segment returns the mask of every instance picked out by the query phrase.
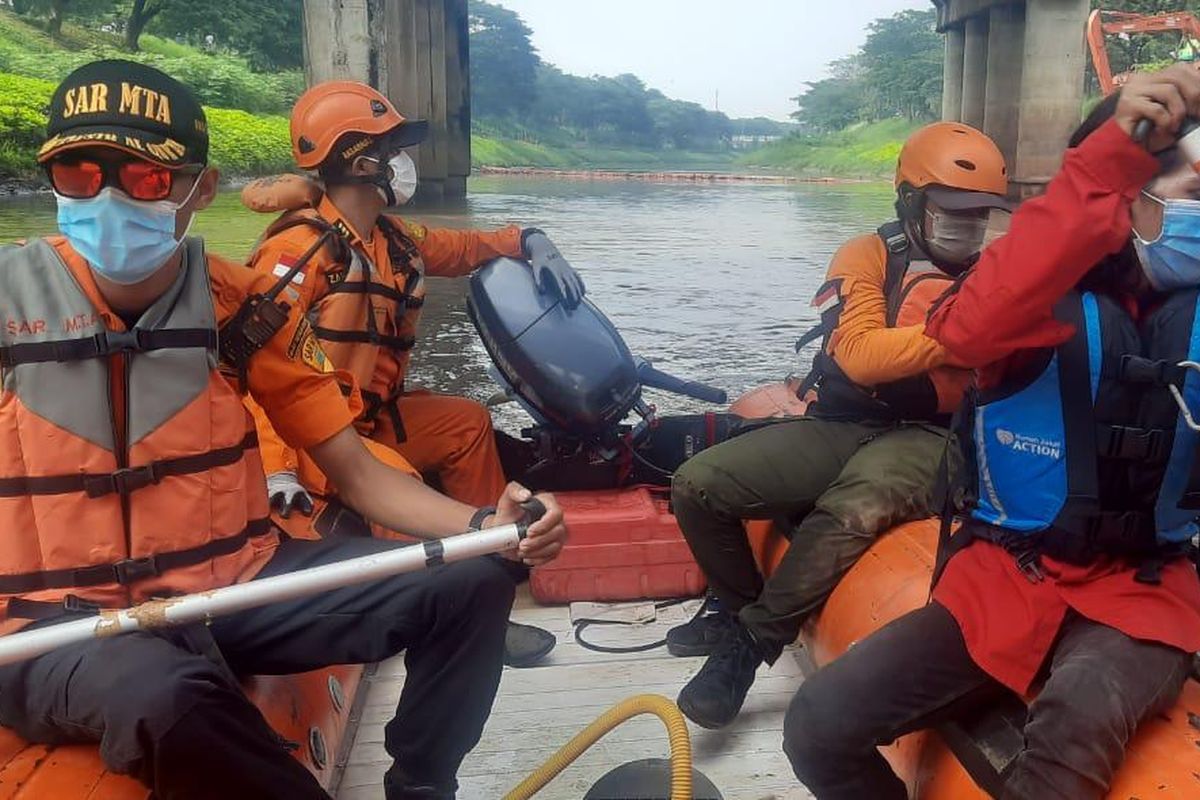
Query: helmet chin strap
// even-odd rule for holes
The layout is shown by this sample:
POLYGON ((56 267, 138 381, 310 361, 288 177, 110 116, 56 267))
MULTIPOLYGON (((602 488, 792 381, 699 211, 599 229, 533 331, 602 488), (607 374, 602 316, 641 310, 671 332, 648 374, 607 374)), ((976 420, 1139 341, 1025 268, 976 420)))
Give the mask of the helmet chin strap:
POLYGON ((391 186, 386 161, 370 156, 360 156, 376 163, 379 167, 373 175, 347 175, 341 182, 347 184, 370 185, 377 189, 381 194, 382 198, 389 207, 398 205, 396 196, 391 186))

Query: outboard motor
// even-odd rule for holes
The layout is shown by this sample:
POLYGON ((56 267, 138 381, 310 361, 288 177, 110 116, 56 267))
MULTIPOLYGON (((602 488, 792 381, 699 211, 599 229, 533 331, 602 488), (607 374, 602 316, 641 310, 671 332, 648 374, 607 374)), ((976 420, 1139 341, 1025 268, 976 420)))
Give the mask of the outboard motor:
POLYGON ((613 324, 585 297, 574 310, 567 310, 559 297, 540 293, 527 265, 512 258, 499 258, 471 275, 467 309, 505 387, 535 419, 576 435, 596 434, 622 421, 642 397, 637 364, 613 324))
POLYGON ((650 473, 633 482, 666 483, 672 470, 696 449, 690 443, 693 438, 720 439, 729 431, 728 415, 703 415, 705 419, 684 416, 658 419, 642 398, 643 388, 656 388, 716 404, 727 401, 723 390, 669 376, 632 354, 617 330, 601 311, 585 297, 575 309, 567 309, 558 294, 541 293, 527 264, 513 258, 497 258, 471 275, 466 308, 494 365, 491 376, 504 388, 507 398, 517 401, 537 423, 521 433, 532 442, 533 457, 518 463, 501 441, 507 474, 522 476, 533 488, 603 488, 632 480, 629 473, 639 465, 650 473), (618 455, 631 452, 635 467, 617 467, 618 455), (643 418, 635 427, 622 423, 633 411, 643 418), (701 426, 700 436, 693 437, 684 426, 701 426), (659 436, 656 443, 652 431, 670 429, 670 437, 659 436), (643 458, 637 448, 654 452, 651 459, 643 458), (662 454, 667 437, 670 456, 662 454))

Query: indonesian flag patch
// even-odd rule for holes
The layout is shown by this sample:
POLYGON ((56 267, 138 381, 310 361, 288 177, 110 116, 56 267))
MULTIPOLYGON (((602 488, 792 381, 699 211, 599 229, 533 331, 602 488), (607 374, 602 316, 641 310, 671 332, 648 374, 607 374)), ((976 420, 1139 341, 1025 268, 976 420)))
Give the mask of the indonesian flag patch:
POLYGON ((810 305, 822 316, 838 307, 842 301, 841 290, 843 282, 843 278, 838 278, 826 282, 818 289, 810 305))
MULTIPOLYGON (((299 259, 288 255, 281 255, 278 260, 272 271, 273 275, 281 278, 294 268, 299 259)), ((301 285, 305 277, 303 271, 299 271, 291 277, 290 282, 297 285, 301 285)))

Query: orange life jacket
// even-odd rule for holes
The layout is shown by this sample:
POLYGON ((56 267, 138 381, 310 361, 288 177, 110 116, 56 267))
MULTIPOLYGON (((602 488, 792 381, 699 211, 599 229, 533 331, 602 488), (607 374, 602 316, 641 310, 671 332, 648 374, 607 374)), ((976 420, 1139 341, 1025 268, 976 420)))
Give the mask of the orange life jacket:
MULTIPOLYGON (((822 308, 820 322, 797 342, 797 351, 811 342, 821 339, 822 349, 814 359, 812 370, 799 387, 797 395, 804 398, 812 388, 816 390, 816 401, 810 404, 808 413, 829 418, 894 421, 927 421, 945 425, 958 407, 972 379, 972 370, 948 366, 937 367, 911 377, 872 386, 862 386, 849 378, 830 354, 830 340, 838 326, 842 303, 836 302, 822 308)), ((911 262, 908 240, 898 222, 880 227, 878 234, 886 252, 884 292, 887 304, 886 324, 890 329, 923 324, 936 304, 956 287, 957 280, 926 262, 911 262)), ((827 283, 818 290, 817 297, 836 296, 836 288, 827 283)))
POLYGON ((285 213, 264 233, 264 240, 295 226, 306 226, 330 235, 326 243, 312 253, 311 258, 325 264, 329 258, 343 269, 326 294, 318 298, 308 312, 309 321, 327 357, 341 370, 353 375, 360 389, 365 408, 355 423, 360 433, 370 436, 380 413, 388 413, 401 441, 403 436, 395 401, 402 393, 426 291, 424 261, 415 243, 397 226, 381 215, 376 225, 386 239, 387 263, 377 265, 361 248, 351 245, 347 234, 321 217, 315 208, 303 208, 285 213))
POLYGON ((218 370, 216 315, 206 259, 199 239, 188 239, 180 278, 126 333, 106 329, 100 310, 75 279, 89 268, 60 238, 0 251, 0 292, 6 317, 0 327, 0 527, 7 533, 0 554, 0 633, 10 632, 54 605, 120 607, 155 597, 200 591, 236 583, 277 542, 268 520, 266 491, 253 423, 238 394, 218 370))

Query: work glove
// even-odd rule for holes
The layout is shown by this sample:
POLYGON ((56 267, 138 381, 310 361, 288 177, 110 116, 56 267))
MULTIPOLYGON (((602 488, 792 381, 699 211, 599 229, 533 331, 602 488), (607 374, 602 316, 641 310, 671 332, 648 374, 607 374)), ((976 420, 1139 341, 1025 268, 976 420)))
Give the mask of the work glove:
POLYGON ((306 516, 311 516, 314 509, 313 499, 300 483, 295 472, 287 471, 280 471, 267 477, 267 487, 270 506, 272 510, 277 511, 284 519, 289 518, 291 512, 295 510, 306 516))
POLYGON ((562 299, 567 310, 576 308, 580 303, 586 291, 583 279, 575 269, 571 266, 545 234, 540 229, 530 228, 522 231, 521 239, 522 249, 537 281, 540 293, 545 294, 553 287, 562 299))

